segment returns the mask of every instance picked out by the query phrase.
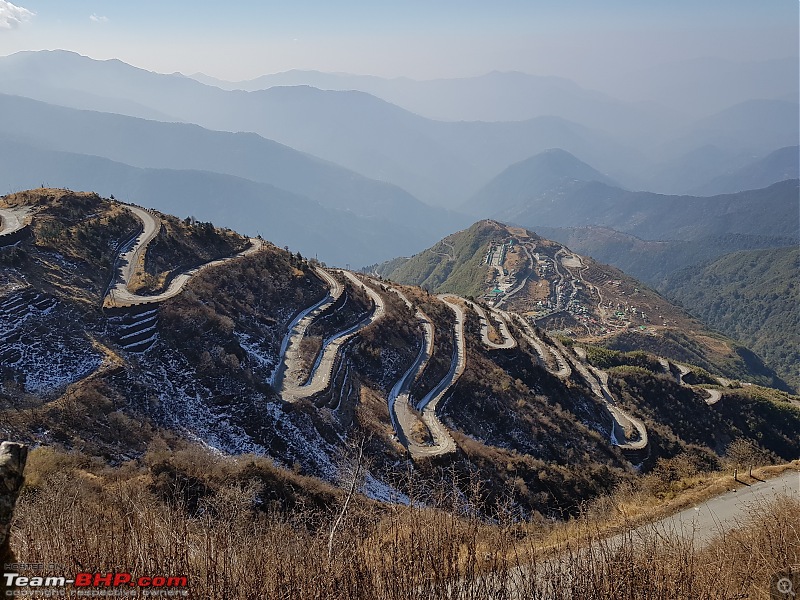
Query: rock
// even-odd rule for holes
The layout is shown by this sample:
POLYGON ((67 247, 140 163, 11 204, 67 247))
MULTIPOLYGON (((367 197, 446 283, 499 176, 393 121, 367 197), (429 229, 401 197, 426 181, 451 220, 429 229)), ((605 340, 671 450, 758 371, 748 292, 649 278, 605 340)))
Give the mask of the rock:
POLYGON ((14 507, 23 482, 23 473, 29 448, 22 444, 11 442, 3 442, 0 446, 0 562, 6 562, 10 556, 9 535, 14 507))

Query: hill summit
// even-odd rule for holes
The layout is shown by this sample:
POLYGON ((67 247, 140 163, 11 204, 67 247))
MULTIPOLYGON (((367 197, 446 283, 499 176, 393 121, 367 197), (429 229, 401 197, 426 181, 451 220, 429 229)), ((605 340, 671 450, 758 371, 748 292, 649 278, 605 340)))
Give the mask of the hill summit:
POLYGON ((546 239, 524 228, 509 226, 494 220, 481 220, 467 229, 448 236, 430 248, 408 259, 397 259, 371 268, 379 275, 411 285, 418 285, 437 293, 456 293, 498 308, 523 315, 544 330, 620 350, 647 350, 673 359, 692 362, 712 371, 732 377, 754 376, 763 383, 786 388, 786 384, 749 351, 732 341, 711 331, 681 308, 675 306, 649 287, 615 268, 574 252, 561 243, 546 239))
POLYGON ((525 205, 532 199, 557 190, 569 182, 600 182, 610 186, 619 186, 616 182, 565 150, 553 148, 510 166, 490 181, 470 198, 462 207, 468 213, 482 215, 491 215, 501 219, 524 211, 525 205))

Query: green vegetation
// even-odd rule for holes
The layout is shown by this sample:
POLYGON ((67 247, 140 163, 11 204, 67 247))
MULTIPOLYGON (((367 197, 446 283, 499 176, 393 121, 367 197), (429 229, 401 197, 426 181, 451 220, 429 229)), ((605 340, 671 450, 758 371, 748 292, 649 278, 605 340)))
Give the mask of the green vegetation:
POLYGON ((649 371, 657 373, 663 370, 661 363, 651 355, 643 351, 620 352, 598 346, 588 345, 584 345, 588 361, 596 367, 605 370, 624 365, 629 366, 639 367, 649 371))
POLYGON ((798 267, 800 263, 800 249, 794 247, 736 252, 725 256, 698 268, 683 270, 670 277, 665 288, 667 295, 709 325, 746 345, 760 356, 795 389, 800 389, 800 312, 800 288, 797 281, 798 267))
POLYGON ((488 271, 488 267, 482 265, 489 242, 497 237, 507 237, 506 227, 493 221, 479 221, 468 229, 449 236, 432 247, 395 266, 397 261, 386 263, 377 269, 381 275, 408 285, 418 285, 432 292, 450 292, 465 296, 477 296, 483 293, 488 271))
POLYGON ((604 342, 604 346, 610 349, 625 352, 640 350, 678 362, 691 364, 700 367, 708 372, 731 379, 738 379, 781 389, 788 389, 786 383, 769 368, 755 355, 746 348, 737 345, 720 335, 713 336, 709 334, 701 337, 687 335, 682 330, 666 329, 650 334, 642 334, 632 331, 617 335, 604 342), (702 338, 707 338, 701 343, 702 338))
POLYGON ((722 399, 712 406, 707 406, 704 399, 692 389, 679 385, 671 375, 655 375, 643 369, 625 367, 612 370, 612 392, 624 406, 645 418, 652 445, 649 461, 660 455, 673 456, 679 448, 701 448, 708 458, 724 454, 728 445, 736 438, 747 438, 767 452, 786 458, 800 454, 800 438, 796 435, 800 428, 800 408, 792 404, 788 395, 777 391, 751 386, 724 391, 722 399))

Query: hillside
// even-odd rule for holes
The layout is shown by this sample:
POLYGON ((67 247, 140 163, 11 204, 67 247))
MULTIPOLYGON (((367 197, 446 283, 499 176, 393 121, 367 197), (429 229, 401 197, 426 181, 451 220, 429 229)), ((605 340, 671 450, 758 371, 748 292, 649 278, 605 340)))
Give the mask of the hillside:
POLYGON ((308 197, 286 191, 264 183, 208 171, 139 168, 86 154, 45 150, 34 145, 24 144, 0 134, 0 182, 10 190, 47 185, 94 189, 105 195, 126 199, 136 199, 143 205, 182 216, 193 216, 200 220, 235 229, 249 235, 261 235, 280 245, 335 265, 362 264, 376 258, 387 258, 412 251, 437 238, 423 227, 407 226, 388 218, 358 216, 349 211, 324 206, 308 197))
MULTIPOLYGON (((629 188, 649 189, 667 162, 678 167, 670 172, 675 181, 690 181, 697 170, 695 164, 679 159, 709 146, 719 147, 723 157, 762 155, 796 142, 791 132, 797 130, 796 103, 776 100, 750 102, 697 120, 651 105, 631 105, 587 90, 563 88, 557 81, 538 82, 573 97, 575 102, 555 103, 560 109, 517 121, 446 121, 427 118, 364 91, 319 89, 307 85, 279 86, 257 91, 225 90, 176 74, 167 75, 145 71, 118 61, 98 61, 64 51, 22 52, 0 59, 0 92, 32 97, 59 105, 195 124, 215 130, 254 133, 350 169, 365 177, 394 184, 430 205, 455 208, 507 167, 553 147, 563 148, 629 188), (577 109, 589 102, 591 110, 577 109)), ((520 102, 513 89, 526 88, 531 78, 511 73, 457 81, 442 81, 424 87, 450 89, 439 98, 441 109, 454 114, 469 100, 457 95, 481 82, 495 89, 490 108, 520 102)), ((721 159, 699 184, 730 169, 730 164, 721 159)))
POLYGON ((495 221, 480 221, 468 229, 449 236, 433 247, 405 261, 393 261, 372 268, 379 275, 407 284, 422 285, 437 293, 448 292, 471 296, 493 305, 525 315, 543 329, 594 343, 628 350, 642 349, 678 360, 692 362, 721 375, 735 378, 754 377, 753 381, 769 385, 786 386, 775 374, 748 351, 731 341, 711 332, 702 324, 646 286, 615 268, 577 254, 562 244, 545 239, 527 230, 507 226, 495 221))
POLYGON ((800 250, 795 246, 782 248, 736 252, 691 269, 679 271, 668 278, 664 285, 664 293, 710 326, 743 343, 760 355, 788 382, 796 389, 800 389, 800 323, 796 309, 800 304, 800 292, 797 288, 797 275, 800 264, 800 250))
POLYGON ((545 115, 521 122, 447 122, 425 118, 361 91, 345 90, 322 90, 307 86, 279 87, 250 92, 222 90, 184 77, 147 72, 118 61, 96 61, 73 53, 58 51, 50 52, 24 52, 0 59, 0 92, 27 96, 57 105, 152 118, 160 113, 167 122, 184 121, 215 130, 234 132, 252 132, 352 170, 366 177, 393 183, 431 205, 455 207, 498 172, 513 163, 554 146, 562 147, 610 170, 636 161, 636 153, 608 134, 561 117, 545 115), (86 90, 107 94, 104 99, 86 98, 86 90), (30 73, 38 73, 34 83, 30 82, 30 73), (623 160, 609 160, 612 153, 623 160))
MULTIPOLYGON (((581 503, 655 468, 659 461, 689 451, 705 464, 718 466, 728 445, 740 436, 759 444, 767 456, 792 457, 800 450, 794 433, 800 425, 796 399, 771 389, 713 386, 719 397, 681 382, 653 356, 644 363, 652 370, 616 373, 590 364, 566 337, 550 337, 522 315, 483 308, 456 296, 433 296, 423 290, 328 268, 257 239, 248 239, 205 222, 179 218, 91 194, 44 188, 0 198, 0 357, 0 430, 3 435, 85 460, 141 467, 149 491, 166 497, 178 490, 188 511, 200 511, 222 481, 261 481, 251 491, 263 509, 326 505, 352 480, 347 464, 362 463, 360 491, 374 501, 402 500, 412 493, 432 497, 440 484, 475 503, 482 515, 508 500, 521 515, 573 515, 581 503), (253 453, 213 476, 196 453, 198 441, 219 455, 253 453), (655 389, 665 403, 680 396, 682 404, 662 423, 648 409, 655 389), (683 423, 703 418, 713 413, 714 430, 685 430, 683 423), (475 478, 487 484, 486 494, 470 485, 475 478), (612 402, 615 386, 621 390, 618 407, 612 402)), ((545 265, 574 270, 578 256, 564 257, 555 244, 530 236, 545 265)), ((620 364, 642 365, 641 356, 620 354, 620 364)))
POLYGON ((590 226, 569 228, 538 227, 537 231, 543 236, 560 242, 583 255, 591 256, 599 261, 610 264, 660 290, 664 287, 666 278, 677 271, 712 260, 729 253, 741 250, 782 247, 795 243, 792 238, 763 235, 751 235, 735 233, 705 236, 691 240, 644 240, 633 235, 607 228, 590 226))
MULTIPOLYGON (((38 170, 6 168, 0 181, 7 189, 23 189, 46 181, 50 184, 76 188, 100 188, 105 194, 127 194, 136 175, 121 176, 118 165, 93 159, 99 157, 140 169, 169 170, 175 172, 202 171, 215 180, 215 195, 235 199, 241 196, 243 184, 255 189, 261 185, 265 197, 273 188, 273 195, 302 196, 325 211, 344 212, 355 219, 367 222, 389 242, 413 248, 432 242, 446 233, 459 216, 426 205, 396 186, 366 178, 334 164, 313 157, 254 134, 212 131, 190 124, 158 122, 105 113, 68 109, 19 97, 0 95, 0 109, 7 117, 0 125, 0 138, 7 143, 36 147, 41 155, 31 160, 38 170), (69 170, 67 177, 61 176, 53 152, 92 156, 91 167, 69 170)), ((185 191, 176 186, 168 192, 174 201, 163 210, 179 212, 178 200, 197 213, 211 212, 214 204, 192 193, 192 183, 187 181, 185 191)), ((274 227, 267 219, 222 222, 239 230, 261 226, 269 233, 282 231, 282 240, 292 233, 302 237, 302 228, 280 225, 281 215, 293 211, 287 206, 275 211, 277 220, 274 227)), ((322 235, 329 238, 341 230, 350 241, 362 236, 363 232, 348 232, 347 220, 331 216, 331 229, 322 235)), ((352 254, 343 261, 337 256, 323 256, 323 260, 340 263, 364 264, 371 258, 367 252, 361 255, 352 254)), ((242 199, 240 208, 233 206, 233 212, 246 212, 249 208, 242 199)), ((289 244, 308 252, 308 248, 293 242, 289 244)))
POLYGON ((416 285, 437 293, 446 291, 466 296, 477 296, 483 293, 485 286, 485 281, 490 274, 490 269, 485 263, 485 255, 488 244, 494 237, 505 234, 505 229, 502 224, 491 221, 483 221, 473 225, 467 230, 450 235, 428 249, 408 259, 399 259, 368 268, 379 275, 410 285, 416 285))
POLYGON ((490 196, 476 196, 472 202, 483 207, 482 216, 499 219, 526 227, 604 227, 630 234, 645 240, 690 240, 727 234, 739 234, 799 238, 800 228, 797 218, 798 180, 784 181, 763 189, 709 197, 675 196, 628 191, 599 182, 570 181, 543 194, 516 189, 514 178, 507 172, 498 176, 490 186, 494 195, 504 194, 515 200, 505 205, 513 208, 493 208, 490 196))
POLYGON ((510 166, 480 190, 460 208, 472 214, 512 215, 526 210, 528 202, 532 199, 551 194, 556 195, 565 184, 576 182, 591 182, 595 181, 614 186, 615 182, 564 150, 552 149, 510 166))
POLYGON ((800 178, 800 146, 790 146, 772 152, 766 156, 715 178, 705 184, 694 189, 692 193, 702 196, 709 196, 726 193, 731 193, 743 190, 764 188, 781 181, 800 178))

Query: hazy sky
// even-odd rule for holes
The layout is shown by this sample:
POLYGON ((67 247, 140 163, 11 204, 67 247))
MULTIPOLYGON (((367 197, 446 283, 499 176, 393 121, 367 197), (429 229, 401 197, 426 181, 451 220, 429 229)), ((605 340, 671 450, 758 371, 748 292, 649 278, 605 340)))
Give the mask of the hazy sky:
POLYGON ((237 80, 290 69, 310 69, 420 78, 477 75, 493 70, 518 70, 530 73, 563 75, 600 88, 604 74, 628 72, 648 65, 704 56, 754 60, 798 55, 798 0, 496 0, 490 3, 483 0, 340 0, 247 1, 165 0, 111 1, 93 0, 0 0, 0 56, 23 50, 64 48, 99 59, 116 58, 153 71, 193 73, 199 71, 224 79, 237 80))

